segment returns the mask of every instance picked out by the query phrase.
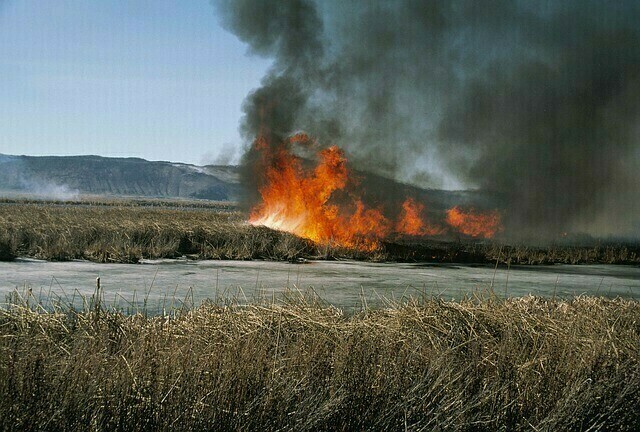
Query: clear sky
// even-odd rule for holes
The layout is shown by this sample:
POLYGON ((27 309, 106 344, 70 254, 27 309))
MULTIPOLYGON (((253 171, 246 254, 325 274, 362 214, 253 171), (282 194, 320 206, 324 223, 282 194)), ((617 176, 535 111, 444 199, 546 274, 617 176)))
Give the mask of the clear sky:
POLYGON ((208 0, 0 0, 0 154, 53 155, 97 154, 107 156, 132 156, 155 160, 167 160, 199 164, 213 162, 220 153, 225 154, 242 145, 238 130, 242 101, 250 90, 257 87, 270 62, 247 54, 245 46, 219 25, 214 8, 208 0))

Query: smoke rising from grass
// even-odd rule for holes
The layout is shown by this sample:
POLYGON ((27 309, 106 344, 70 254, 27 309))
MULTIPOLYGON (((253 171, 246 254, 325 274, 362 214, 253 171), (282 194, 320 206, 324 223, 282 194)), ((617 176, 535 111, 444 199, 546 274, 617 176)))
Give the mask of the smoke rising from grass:
POLYGON ((64 201, 79 199, 80 193, 77 189, 47 178, 46 172, 34 173, 29 164, 19 156, 11 156, 0 154, 0 195, 28 195, 33 198, 64 201))
POLYGON ((50 182, 32 178, 21 178, 20 181, 23 193, 29 194, 39 199, 62 201, 78 200, 80 194, 77 189, 73 189, 63 184, 58 184, 54 182, 50 182))
POLYGON ((497 197, 495 202, 504 208, 507 233, 549 238, 565 231, 581 231, 596 235, 640 236, 640 68, 640 3, 629 1, 614 2, 584 1, 530 3, 505 1, 444 1, 352 2, 297 0, 285 2, 216 0, 223 25, 247 44, 251 53, 275 59, 274 64, 258 88, 246 97, 241 128, 248 142, 260 133, 275 142, 295 130, 305 130, 324 144, 336 144, 346 149, 355 166, 424 186, 478 188, 497 197))

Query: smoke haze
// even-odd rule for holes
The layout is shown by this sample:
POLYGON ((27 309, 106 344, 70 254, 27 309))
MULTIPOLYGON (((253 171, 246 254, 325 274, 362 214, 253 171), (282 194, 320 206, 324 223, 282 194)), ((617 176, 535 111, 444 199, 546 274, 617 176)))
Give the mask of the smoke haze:
POLYGON ((200 161, 201 165, 233 165, 237 164, 238 150, 234 144, 230 143, 224 143, 217 152, 207 152, 203 154, 200 161))
MULTIPOLYGON (((598 236, 640 237, 640 26, 640 3, 631 1, 520 2, 516 1, 411 1, 377 2, 296 0, 288 1, 221 0, 215 2, 225 28, 247 44, 251 53, 273 59, 275 63, 258 88, 246 97, 241 128, 248 143, 260 134, 275 143, 295 131, 304 130, 324 145, 336 144, 346 150, 355 167, 427 187, 476 188, 493 195, 505 214, 506 230, 513 236, 553 237, 562 231, 583 232, 598 236)), ((245 156, 245 163, 252 160, 251 150, 245 156)))

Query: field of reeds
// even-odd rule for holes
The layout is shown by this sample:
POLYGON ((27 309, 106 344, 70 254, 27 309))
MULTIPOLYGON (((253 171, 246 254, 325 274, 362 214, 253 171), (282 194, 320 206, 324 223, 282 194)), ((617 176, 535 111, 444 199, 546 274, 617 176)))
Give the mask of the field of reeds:
POLYGON ((0 205, 0 257, 24 256, 50 260, 84 259, 99 262, 117 262, 132 263, 144 258, 171 258, 189 255, 203 259, 292 259, 308 252, 309 243, 292 235, 248 225, 238 213, 205 208, 157 208, 136 204, 132 206, 118 205, 46 205, 48 204, 24 204, 0 205))
POLYGON ((237 203, 229 201, 221 201, 201 200, 174 198, 172 199, 131 197, 131 198, 114 196, 112 197, 101 195, 92 196, 87 194, 75 200, 66 200, 44 199, 37 198, 26 195, 22 196, 8 196, 0 197, 0 204, 9 205, 20 205, 29 204, 46 205, 69 206, 97 206, 120 207, 155 207, 160 208, 207 209, 223 211, 234 211, 238 209, 237 203))
POLYGON ((493 242, 459 241, 454 242, 430 241, 422 239, 395 239, 381 243, 377 250, 365 251, 316 244, 293 235, 247 224, 245 216, 229 204, 176 201, 132 200, 82 201, 69 203, 26 201, 7 199, 0 203, 0 260, 10 260, 19 256, 53 260, 83 259, 100 262, 138 263, 141 259, 170 258, 185 256, 200 259, 251 259, 294 260, 304 258, 329 259, 355 259, 379 261, 411 261, 522 264, 582 263, 640 264, 640 245, 604 244, 585 246, 561 246, 533 247, 525 245, 509 245, 493 242))
POLYGON ((47 311, 15 295, 0 311, 0 429, 5 430, 116 430, 139 431, 253 430, 340 431, 362 430, 557 431, 636 431, 640 422, 640 302, 632 300, 579 297, 569 300, 533 298, 473 298, 454 303, 427 297, 348 315, 313 298, 290 295, 278 301, 245 305, 209 302, 198 307, 171 311, 162 316, 130 315, 102 308, 96 298, 81 311, 59 308, 47 311))

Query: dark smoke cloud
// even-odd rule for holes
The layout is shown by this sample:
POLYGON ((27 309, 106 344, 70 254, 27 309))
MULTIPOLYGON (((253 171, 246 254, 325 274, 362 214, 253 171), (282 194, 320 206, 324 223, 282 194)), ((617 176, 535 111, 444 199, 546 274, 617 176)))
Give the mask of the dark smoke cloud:
POLYGON ((324 143, 345 147, 356 166, 405 181, 416 181, 432 187, 459 185, 491 192, 500 198, 510 233, 551 237, 562 231, 582 231, 597 235, 640 236, 640 31, 640 2, 600 2, 583 0, 566 2, 470 1, 405 1, 381 2, 293 0, 289 1, 216 1, 223 25, 249 45, 250 52, 274 59, 274 64, 259 88, 246 98, 242 128, 248 142, 260 133, 275 142, 294 131, 305 130, 324 143))

